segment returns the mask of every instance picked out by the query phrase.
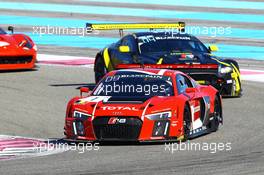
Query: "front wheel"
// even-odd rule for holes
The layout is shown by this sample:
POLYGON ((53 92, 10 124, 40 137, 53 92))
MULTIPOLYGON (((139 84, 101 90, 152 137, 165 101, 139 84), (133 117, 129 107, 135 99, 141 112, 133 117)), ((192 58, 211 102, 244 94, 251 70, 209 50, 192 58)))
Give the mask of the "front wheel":
POLYGON ((189 107, 187 106, 189 105, 185 105, 184 112, 183 121, 184 135, 184 139, 183 139, 184 141, 188 140, 190 136, 191 126, 191 112, 189 107))
MULTIPOLYGON (((233 97, 241 97, 242 95, 242 90, 240 77, 238 75, 237 79, 233 79, 232 87, 231 92, 230 96, 231 95, 233 97), (237 89, 237 85, 238 86, 240 87, 238 91, 237 89)), ((240 73, 240 69, 238 63, 234 60, 229 59, 225 60, 225 62, 232 65, 232 66, 239 75, 240 73)))
POLYGON ((215 98, 214 105, 214 112, 213 116, 214 114, 213 118, 210 123, 210 127, 212 132, 214 132, 218 130, 220 123, 224 122, 223 121, 222 115, 222 111, 220 99, 217 95, 215 98))
POLYGON ((94 67, 95 65, 94 69, 95 75, 95 82, 98 83, 104 76, 107 72, 107 67, 106 69, 104 61, 102 57, 98 57, 100 58, 97 58, 94 67))
POLYGON ((236 97, 241 97, 242 96, 241 83, 240 78, 237 78, 237 80, 233 79, 232 87, 231 96, 236 97), (238 92, 236 87, 239 86, 240 88, 238 92))

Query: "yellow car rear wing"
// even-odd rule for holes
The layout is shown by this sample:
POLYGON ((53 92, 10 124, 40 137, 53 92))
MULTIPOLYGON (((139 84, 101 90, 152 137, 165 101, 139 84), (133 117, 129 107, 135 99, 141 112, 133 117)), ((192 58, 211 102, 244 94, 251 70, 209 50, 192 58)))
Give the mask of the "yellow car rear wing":
POLYGON ((124 35, 123 34, 123 30, 128 29, 151 29, 149 30, 158 29, 177 29, 182 32, 186 31, 185 30, 185 22, 179 22, 175 23, 114 23, 96 24, 86 23, 86 26, 87 32, 91 32, 94 30, 119 30, 120 36, 124 35))

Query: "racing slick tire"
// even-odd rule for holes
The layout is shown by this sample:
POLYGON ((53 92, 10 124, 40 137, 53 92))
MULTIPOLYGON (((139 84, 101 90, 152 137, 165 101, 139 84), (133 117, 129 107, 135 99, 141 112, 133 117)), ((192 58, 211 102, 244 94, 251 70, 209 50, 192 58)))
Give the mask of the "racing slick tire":
POLYGON ((183 124, 184 132, 184 136, 183 141, 187 141, 188 140, 190 136, 191 126, 191 113, 190 109, 188 105, 185 105, 184 109, 183 124))
POLYGON ((95 79, 95 83, 97 84, 104 76, 107 72, 107 67, 106 69, 105 64, 103 59, 100 55, 96 60, 94 65, 95 79))
POLYGON ((209 126, 211 130, 211 132, 216 132, 218 129, 221 122, 222 124, 223 119, 222 116, 222 112, 221 103, 219 98, 216 94, 214 104, 214 110, 213 119, 210 121, 209 126))
MULTIPOLYGON (((233 97, 238 97, 238 98, 242 96, 242 92, 241 81, 239 77, 238 78, 237 82, 234 78, 233 80, 231 94, 229 94, 233 97), (240 89, 240 91, 238 92, 236 92, 236 84, 239 83, 240 89)), ((228 59, 224 61, 230 64, 233 64, 237 69, 240 74, 240 69, 238 64, 237 62, 233 60, 228 59)))

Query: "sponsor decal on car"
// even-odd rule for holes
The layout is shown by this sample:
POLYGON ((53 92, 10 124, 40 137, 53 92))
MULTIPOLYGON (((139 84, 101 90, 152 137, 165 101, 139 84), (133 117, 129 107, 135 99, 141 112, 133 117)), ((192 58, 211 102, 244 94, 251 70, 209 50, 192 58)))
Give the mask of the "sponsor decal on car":
POLYGON ((111 96, 92 96, 88 97, 81 99, 76 102, 78 104, 83 104, 91 102, 95 102, 96 103, 101 102, 99 101, 107 102, 108 100, 111 96))
POLYGON ((112 117, 108 120, 108 124, 122 124, 126 123, 126 119, 124 118, 112 117))
POLYGON ((115 110, 126 111, 124 110, 133 111, 138 111, 140 110, 135 107, 130 107, 116 106, 102 106, 104 107, 100 107, 104 110, 115 110))

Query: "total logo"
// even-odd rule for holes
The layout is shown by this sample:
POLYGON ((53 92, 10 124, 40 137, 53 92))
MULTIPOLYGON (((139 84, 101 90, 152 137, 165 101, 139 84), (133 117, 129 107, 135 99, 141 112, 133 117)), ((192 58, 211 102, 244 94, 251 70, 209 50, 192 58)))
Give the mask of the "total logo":
POLYGON ((133 111, 140 111, 135 107, 129 107, 115 106, 103 106, 102 109, 105 110, 111 110, 109 111, 113 110, 126 111, 124 110, 133 111))

